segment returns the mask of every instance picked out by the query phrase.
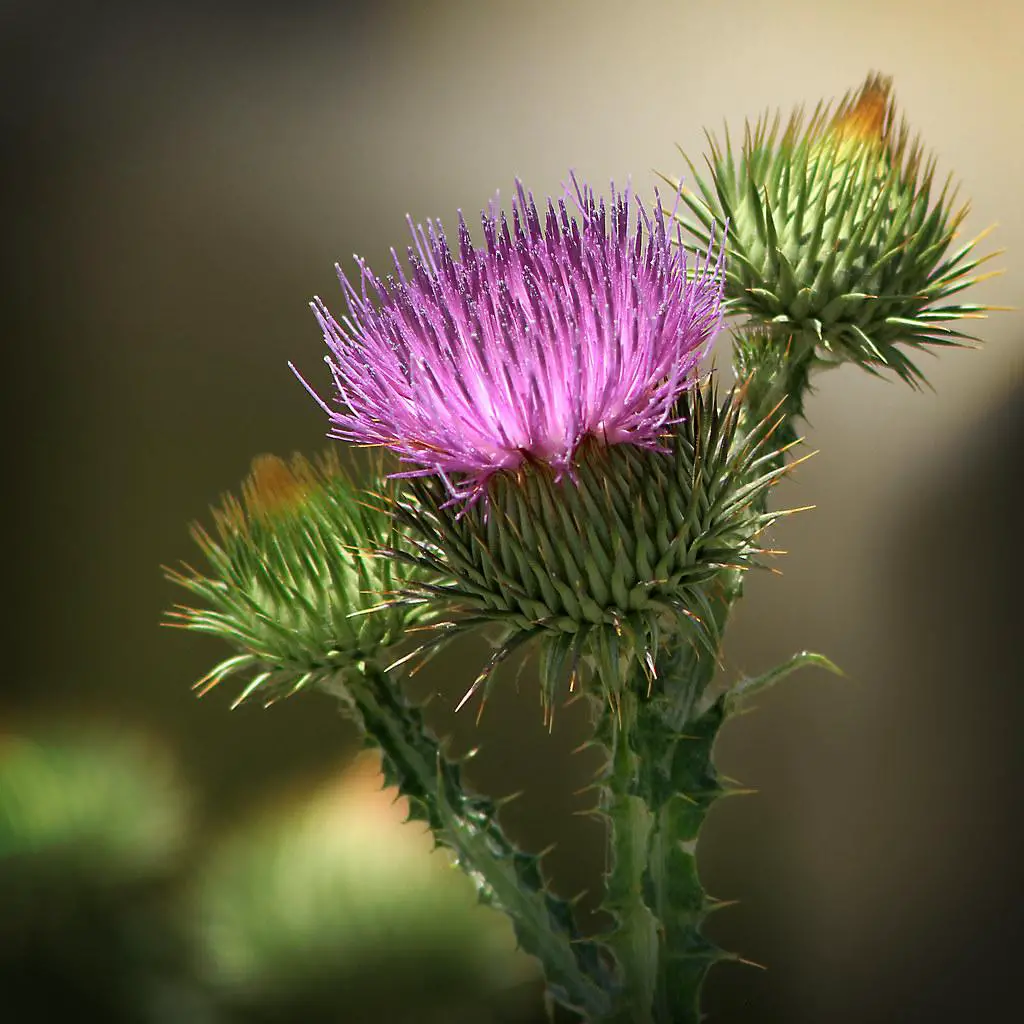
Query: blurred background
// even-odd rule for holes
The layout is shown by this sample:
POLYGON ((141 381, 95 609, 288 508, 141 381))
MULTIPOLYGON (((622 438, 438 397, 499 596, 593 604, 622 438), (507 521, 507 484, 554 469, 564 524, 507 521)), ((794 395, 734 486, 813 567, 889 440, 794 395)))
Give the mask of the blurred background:
MULTIPOLYGON (((5 357, 5 664, 0 686, 0 729, 8 737, 65 726, 142 736, 176 766, 199 844, 210 848, 271 812, 306 807, 355 755, 356 735, 320 695, 231 711, 228 689, 197 702, 189 685, 224 653, 218 644, 158 627, 176 595, 159 568, 194 556, 185 525, 243 477, 254 454, 320 450, 326 424, 285 363, 322 383, 322 341, 306 303, 313 294, 341 303, 332 265, 357 253, 382 268, 390 245, 405 245, 405 218, 471 216, 518 175, 539 194, 557 191, 571 168, 598 187, 630 178, 641 193, 702 150, 702 129, 843 94, 873 69, 892 75, 901 108, 972 202, 968 236, 996 222, 1006 275, 979 286, 974 301, 1021 306, 1024 194, 1021 190, 1024 8, 1014 0, 773 4, 584 0, 318 2, 246 0, 1 0, 0 45, 5 357)), ((768 970, 731 965, 712 973, 705 1006, 714 1023, 985 1020, 1013 996, 1024 932, 1022 791, 1024 704, 1019 654, 1024 363, 1020 315, 1010 311, 978 325, 986 346, 924 360, 935 392, 916 393, 849 368, 823 375, 808 408, 808 444, 821 452, 777 491, 779 504, 817 505, 776 530, 783 576, 754 576, 727 640, 726 673, 755 674, 803 647, 823 651, 848 672, 846 681, 807 672, 762 698, 757 712, 729 724, 719 748, 720 767, 759 793, 715 808, 702 838, 703 876, 712 894, 741 903, 712 923, 715 938, 768 970)), ((566 896, 599 884, 601 830, 568 812, 584 808, 593 762, 569 753, 587 734, 581 704, 558 716, 549 736, 530 685, 498 687, 480 727, 448 712, 470 678, 476 652, 465 647, 418 684, 441 693, 438 724, 457 744, 483 746, 470 778, 490 794, 526 791, 506 812, 509 831, 533 850, 559 842, 544 864, 566 896)), ((335 977, 336 1020, 399 1019, 375 1003, 380 974, 335 977)), ((512 959, 497 997, 507 1020, 542 1020, 539 989, 512 959)), ((174 1002, 170 1020, 201 1020, 201 1010, 174 1002)), ((60 1019, 18 1003, 16 1021, 60 1019)))

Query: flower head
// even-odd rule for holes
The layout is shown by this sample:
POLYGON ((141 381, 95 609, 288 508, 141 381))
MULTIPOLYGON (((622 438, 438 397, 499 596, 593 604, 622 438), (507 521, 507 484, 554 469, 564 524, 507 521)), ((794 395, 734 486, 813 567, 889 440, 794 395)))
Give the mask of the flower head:
POLYGON ((457 251, 453 251, 439 223, 413 228, 408 273, 393 250, 395 276, 383 282, 361 262, 359 289, 339 271, 349 312, 339 323, 318 299, 313 306, 331 353, 327 358, 343 408, 327 410, 335 437, 356 443, 389 447, 413 467, 405 476, 458 475, 450 484, 455 499, 479 497, 493 474, 536 460, 564 474, 586 440, 658 449, 678 397, 695 383, 697 368, 720 324, 721 262, 707 259, 688 269, 684 249, 674 244, 661 211, 649 215, 638 199, 632 218, 630 192, 613 192, 608 205, 576 182, 571 200, 549 201, 544 215, 519 183, 510 221, 493 207, 482 215, 484 246, 476 249, 460 214, 457 251))

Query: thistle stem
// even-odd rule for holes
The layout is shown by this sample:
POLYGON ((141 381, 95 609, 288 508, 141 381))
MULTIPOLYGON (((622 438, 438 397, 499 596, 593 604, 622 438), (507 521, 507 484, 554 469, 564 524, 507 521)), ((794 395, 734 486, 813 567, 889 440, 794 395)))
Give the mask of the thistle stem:
MULTIPOLYGON (((706 974, 716 962, 737 958, 716 946, 701 933, 705 920, 721 903, 708 896, 701 885, 695 856, 699 831, 713 802, 730 791, 722 785, 713 762, 713 748, 720 729, 739 701, 739 692, 708 697, 718 664, 718 645, 735 602, 742 596, 743 572, 724 569, 706 592, 711 618, 703 627, 716 642, 657 651, 655 679, 647 680, 634 666, 632 678, 613 690, 622 694, 616 707, 600 706, 595 736, 609 751, 608 768, 603 782, 601 807, 609 819, 610 860, 604 905, 617 923, 604 939, 616 955, 624 979, 613 1012, 601 1020, 611 1024, 697 1024, 701 1020, 700 997, 706 974)), ((757 367, 737 365, 737 375, 748 380, 743 418, 750 430, 778 415, 773 438, 779 448, 778 465, 785 461, 785 446, 797 438, 794 427, 808 383, 809 356, 790 365, 779 364, 783 372, 757 373, 757 367)), ((816 655, 799 655, 770 676, 770 681, 809 661, 834 667, 816 655)), ((762 338, 742 339, 740 351, 752 356, 762 338)), ((767 495, 758 495, 759 511, 764 511, 767 495)))
POLYGON ((357 721, 368 743, 382 751, 385 780, 410 800, 410 818, 422 820, 429 826, 437 844, 450 849, 459 865, 472 879, 481 901, 505 912, 510 917, 519 945, 542 963, 551 997, 591 1019, 599 1019, 609 1006, 609 991, 614 987, 613 966, 599 943, 582 938, 575 927, 570 904, 546 889, 538 857, 518 849, 505 835, 497 819, 497 805, 491 799, 467 793, 458 763, 448 759, 427 725, 419 708, 409 702, 396 681, 374 662, 362 662, 359 673, 334 674, 321 687, 340 700, 346 712, 357 721))
POLYGON ((603 908, 614 916, 614 928, 602 937, 617 959, 621 975, 621 983, 613 1010, 601 1020, 602 1024, 648 1024, 657 980, 659 925, 654 913, 647 903, 644 890, 649 856, 648 847, 656 819, 639 785, 642 766, 633 744, 637 699, 633 692, 625 689, 613 715, 606 704, 595 736, 609 751, 609 763, 601 788, 600 809, 608 818, 610 843, 603 908))
MULTIPOLYGON (((660 1024, 697 1024, 700 1019, 700 993, 708 971, 717 962, 731 957, 702 934, 703 921, 718 904, 705 893, 698 875, 696 848, 699 831, 712 804, 728 791, 721 785, 712 758, 713 746, 727 713, 721 697, 703 711, 696 710, 681 724, 675 721, 667 702, 649 701, 643 733, 645 774, 643 781, 655 821, 648 848, 647 891, 649 900, 661 926, 656 993, 653 1019, 660 1024)), ((689 679, 665 677, 667 687, 694 685, 697 671, 689 679)))
MULTIPOLYGON (((661 651, 655 680, 631 679, 623 688, 620 706, 601 710, 595 735, 609 749, 610 759, 603 783, 601 805, 609 820, 611 861, 606 878, 605 908, 616 918, 614 927, 603 939, 616 955, 624 979, 613 1012, 601 1021, 616 1024, 695 1024, 700 1020, 699 999, 704 978, 712 964, 729 956, 700 934, 704 919, 717 905, 701 888, 695 861, 696 838, 709 806, 727 791, 720 785, 711 760, 713 743, 726 714, 722 699, 705 708, 701 697, 715 670, 714 657, 687 647, 676 652, 661 651)), ((726 616, 729 604, 722 596, 714 605, 717 615, 726 616)))

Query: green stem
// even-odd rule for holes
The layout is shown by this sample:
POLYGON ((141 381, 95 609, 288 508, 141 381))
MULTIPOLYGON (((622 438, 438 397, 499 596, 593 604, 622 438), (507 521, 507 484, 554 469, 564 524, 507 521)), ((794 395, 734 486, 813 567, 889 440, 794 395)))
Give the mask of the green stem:
MULTIPOLYGON (((700 830, 712 804, 727 792, 713 764, 713 748, 721 727, 743 697, 808 662, 835 668, 819 656, 802 654, 758 680, 750 680, 715 698, 708 695, 719 661, 718 647, 734 603, 742 596, 743 573, 725 569, 706 594, 713 621, 704 624, 716 642, 657 652, 657 678, 650 683, 634 668, 635 678, 612 690, 624 694, 619 707, 599 709, 596 735, 611 753, 601 801, 609 819, 611 859, 605 904, 617 924, 605 939, 619 961, 624 983, 614 1011, 603 1020, 616 1024, 699 1024, 701 988, 712 965, 734 958, 702 935, 706 917, 722 904, 706 895, 699 878, 695 853, 700 830)), ((786 460, 785 447, 796 440, 795 426, 808 383, 810 356, 801 350, 785 353, 759 334, 739 339, 737 375, 748 382, 741 435, 776 418, 773 441, 779 449, 778 466, 786 460), (778 362, 765 370, 765 356, 778 362)), ((763 512, 766 497, 758 498, 763 512)))
MULTIPOLYGON (((701 888, 695 860, 696 838, 709 806, 724 792, 711 761, 713 744, 726 713, 723 699, 703 709, 702 696, 714 673, 714 658, 689 647, 672 653, 660 652, 657 678, 649 687, 645 678, 630 679, 622 689, 621 707, 600 709, 595 736, 610 750, 609 766, 602 784, 602 806, 609 818, 611 855, 603 907, 614 915, 615 927, 603 938, 618 958, 624 981, 613 1011, 601 1022, 620 1024, 696 1024, 700 1019, 699 1002, 701 986, 710 966, 728 956, 700 933, 704 919, 717 905, 701 888)), ((714 612, 724 620, 729 605, 721 591, 714 612)))
POLYGON ((609 822, 609 852, 603 908, 613 916, 614 926, 603 938, 618 962, 622 982, 613 1009, 599 1020, 606 1024, 648 1024, 656 985, 659 938, 657 918, 645 899, 644 887, 648 861, 648 846, 654 823, 654 816, 636 784, 641 772, 641 764, 632 743, 637 699, 632 691, 624 689, 614 713, 604 704, 595 739, 608 749, 609 761, 601 787, 600 807, 609 822))
MULTIPOLYGON (((731 790, 722 785, 713 763, 713 747, 722 725, 746 700, 803 667, 816 666, 841 675, 840 670, 825 657, 804 650, 757 678, 744 679, 714 699, 700 698, 693 703, 693 714, 681 727, 663 714, 669 704, 655 699, 645 704, 646 713, 640 716, 638 735, 643 738, 641 784, 648 795, 648 808, 656 815, 649 842, 648 901, 662 928, 653 1020, 660 1024, 696 1024, 701 1020, 700 992, 708 971, 715 962, 737 958, 714 945, 701 934, 705 918, 722 904, 706 895, 700 883, 695 856, 699 831, 712 804, 731 790)), ((668 672, 660 678, 664 692, 703 684, 694 671, 688 678, 668 672)))
POLYGON ((695 852, 699 831, 712 804, 727 792, 720 781, 712 759, 714 742, 727 715, 726 702, 720 697, 703 711, 701 697, 709 671, 707 658, 674 667, 689 669, 686 675, 663 674, 660 679, 662 691, 645 704, 638 737, 643 748, 644 773, 641 780, 655 823, 648 848, 647 897, 661 926, 656 990, 653 1019, 661 1024, 696 1024, 700 1019, 700 992, 710 967, 729 956, 703 935, 704 920, 719 905, 705 893, 699 878, 695 852), (674 691, 690 692, 689 713, 681 721, 677 708, 680 701, 667 698, 674 691))
POLYGON ((518 849, 504 834, 497 818, 497 805, 491 799, 466 793, 459 764, 449 760, 427 726, 419 708, 409 702, 395 680, 373 662, 363 662, 360 674, 333 675, 322 684, 325 690, 340 699, 347 713, 357 720, 369 744, 381 749, 385 778, 410 800, 410 817, 426 821, 438 844, 451 850, 459 864, 473 880, 481 900, 509 915, 520 947, 540 959, 552 997, 589 1018, 597 1019, 609 1006, 609 992, 614 989, 614 966, 599 943, 581 938, 574 923, 571 905, 546 889, 538 857, 518 849))

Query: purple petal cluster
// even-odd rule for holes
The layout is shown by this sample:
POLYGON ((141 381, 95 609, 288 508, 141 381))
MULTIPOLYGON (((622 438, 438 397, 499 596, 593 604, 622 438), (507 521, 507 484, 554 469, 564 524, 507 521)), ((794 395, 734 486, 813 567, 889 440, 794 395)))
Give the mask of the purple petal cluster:
POLYGON ((442 474, 458 499, 479 497, 491 475, 531 460, 547 463, 558 473, 570 471, 576 452, 586 439, 656 448, 670 421, 676 398, 696 381, 697 367, 721 323, 722 264, 708 256, 687 273, 686 254, 670 237, 659 205, 652 215, 627 191, 612 194, 607 204, 574 180, 575 194, 556 203, 549 200, 543 216, 519 182, 510 220, 493 207, 482 215, 484 247, 475 247, 461 213, 454 252, 438 222, 414 228, 407 272, 393 249, 395 276, 381 282, 361 261, 358 289, 339 271, 349 314, 337 321, 319 299, 312 304, 331 354, 327 357, 341 405, 338 411, 320 403, 330 416, 333 436, 364 445, 387 446, 413 467, 406 475, 442 474))

